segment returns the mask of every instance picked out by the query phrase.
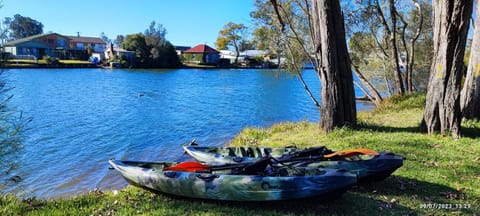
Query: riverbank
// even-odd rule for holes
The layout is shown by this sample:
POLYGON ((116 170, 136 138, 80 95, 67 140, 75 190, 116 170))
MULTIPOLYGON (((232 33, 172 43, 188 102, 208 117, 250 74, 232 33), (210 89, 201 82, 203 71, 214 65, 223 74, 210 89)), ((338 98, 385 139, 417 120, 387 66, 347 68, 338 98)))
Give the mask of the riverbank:
POLYGON ((423 94, 408 97, 391 99, 375 110, 367 113, 359 113, 359 128, 354 130, 346 128, 338 129, 327 135, 320 133, 317 124, 307 122, 278 124, 268 128, 246 128, 232 141, 230 145, 251 145, 274 146, 294 145, 301 147, 324 145, 331 149, 368 148, 395 152, 406 157, 405 165, 384 181, 357 186, 336 200, 325 202, 317 198, 310 199, 265 203, 225 202, 188 199, 153 193, 131 186, 119 191, 92 191, 71 199, 39 200, 35 199, 19 200, 9 196, 0 197, 0 215, 133 215, 271 215, 436 215, 473 215, 480 211, 480 191, 478 184, 480 177, 480 136, 480 122, 468 122, 464 123, 463 137, 457 141, 449 137, 425 135, 419 132, 418 127, 421 119, 425 99, 423 94))

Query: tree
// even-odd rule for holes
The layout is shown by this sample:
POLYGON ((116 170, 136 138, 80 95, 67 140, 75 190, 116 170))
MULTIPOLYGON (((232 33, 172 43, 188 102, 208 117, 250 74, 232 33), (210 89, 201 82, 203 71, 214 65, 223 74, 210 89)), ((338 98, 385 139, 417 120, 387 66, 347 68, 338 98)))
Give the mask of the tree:
POLYGON ((429 30, 430 24, 429 19, 431 16, 431 6, 429 2, 424 0, 401 1, 395 0, 384 1, 372 0, 360 1, 349 2, 344 9, 344 13, 347 17, 348 26, 350 26, 350 35, 359 32, 370 35, 374 38, 373 43, 376 46, 367 45, 371 47, 368 51, 371 54, 368 61, 360 62, 353 61, 354 66, 359 68, 365 72, 365 76, 372 84, 385 95, 397 93, 403 94, 404 92, 411 93, 415 91, 424 89, 428 78, 424 76, 427 73, 424 66, 431 64, 431 49, 429 47, 432 36, 429 30), (382 76, 383 83, 369 79, 374 76, 376 80, 382 76), (364 63, 371 63, 374 59, 376 64, 368 65, 364 63), (383 71, 378 69, 382 67, 386 68, 383 71), (373 68, 375 73, 370 75, 373 68))
POLYGON ((143 34, 139 33, 136 34, 134 34, 126 35, 124 42, 122 43, 122 47, 127 50, 136 52, 135 53, 135 65, 146 65, 148 62, 149 52, 148 48, 146 44, 145 37, 143 34))
POLYGON ((255 10, 249 14, 255 21, 255 25, 256 27, 253 32, 253 36, 255 43, 256 48, 261 50, 265 50, 272 56, 277 56, 277 63, 280 64, 280 59, 284 53, 282 47, 285 47, 282 44, 282 32, 279 28, 280 24, 278 20, 277 16, 274 16, 274 9, 269 1, 270 0, 255 0, 255 10))
MULTIPOLYGON (((321 128, 327 133, 331 131, 336 127, 349 126, 356 127, 356 107, 354 94, 353 81, 349 55, 347 50, 343 17, 339 1, 334 1, 312 0, 312 2, 305 1, 281 2, 274 0, 270 0, 277 15, 280 27, 283 33, 297 42, 295 44, 289 41, 286 42, 286 48, 290 54, 288 57, 298 64, 303 64, 304 61, 299 61, 297 54, 303 52, 303 57, 314 63, 315 69, 320 80, 321 84, 321 107, 319 104, 321 118, 320 123, 321 128), (299 13, 303 13, 305 19, 297 20, 297 22, 302 22, 308 29, 296 29, 293 20, 295 16, 289 16, 293 11, 287 11, 287 5, 289 10, 298 10, 299 13), (305 38, 300 35, 310 36, 305 38), (300 34, 302 30, 306 34, 300 34)), ((298 76, 301 78, 301 71, 298 76)))
POLYGON ((463 60, 467 35, 472 8, 472 1, 463 1, 433 0, 434 28, 433 29, 434 53, 427 93, 426 102, 422 123, 422 128, 429 133, 439 132, 444 135, 450 133, 454 138, 458 138, 460 134, 461 113, 460 106, 460 85, 464 68, 463 60))
POLYGON ((236 62, 237 64, 240 51, 240 44, 242 40, 247 29, 247 27, 242 24, 237 24, 232 22, 228 22, 219 33, 218 38, 217 36, 216 47, 219 49, 224 49, 229 46, 233 46, 236 52, 235 64, 236 62))
POLYGON ((480 13, 480 5, 477 1, 476 13, 476 17, 474 27, 474 34, 472 42, 470 51, 470 55, 466 77, 462 91, 460 100, 462 113, 463 118, 468 119, 475 119, 480 120, 480 13))
POLYGON ((174 47, 165 37, 166 33, 166 29, 160 24, 156 25, 157 24, 153 21, 143 35, 142 33, 127 35, 122 44, 123 48, 131 51, 135 51, 136 57, 136 65, 141 67, 152 68, 161 68, 166 67, 171 68, 180 66, 180 62, 174 47))
POLYGON ((15 39, 19 39, 27 37, 38 34, 42 34, 43 32, 43 24, 40 22, 29 17, 24 17, 18 14, 17 13, 9 23, 10 33, 10 38, 15 39))
POLYGON ((107 44, 113 43, 112 42, 112 40, 108 38, 108 36, 103 32, 100 34, 100 38, 107 44))
POLYGON ((319 73, 322 86, 322 94, 321 125, 327 133, 335 127, 348 125, 352 126, 356 126, 356 108, 350 59, 346 44, 344 23, 339 1, 333 1, 313 0, 313 25, 316 62, 318 66, 316 67, 317 73, 319 73))
POLYGON ((124 41, 125 40, 125 36, 121 35, 117 35, 113 43, 117 46, 120 47, 124 41))

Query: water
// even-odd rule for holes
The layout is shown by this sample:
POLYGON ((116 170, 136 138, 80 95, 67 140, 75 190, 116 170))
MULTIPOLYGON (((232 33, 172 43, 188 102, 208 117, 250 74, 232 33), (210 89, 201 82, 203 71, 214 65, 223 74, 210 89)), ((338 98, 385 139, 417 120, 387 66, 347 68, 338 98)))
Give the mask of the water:
MULTIPOLYGON (((104 189, 120 188, 126 185, 125 181, 115 172, 108 169, 107 159, 111 158, 135 160, 181 160, 185 158, 180 145, 196 138, 199 144, 223 146, 246 126, 265 127, 277 122, 306 120, 319 122, 319 114, 296 77, 273 70, 206 70, 194 69, 160 70, 54 69, 13 69, 4 74, 10 85, 15 87, 12 91, 14 98, 10 103, 25 116, 33 118, 26 133, 24 150, 20 154, 19 167, 14 174, 22 177, 22 181, 6 190, 27 196, 49 197, 67 197, 97 188, 104 189)), ((305 71, 305 77, 315 95, 319 95, 318 79, 313 71, 305 71)), ((370 105, 358 103, 357 110, 370 109, 370 105)))

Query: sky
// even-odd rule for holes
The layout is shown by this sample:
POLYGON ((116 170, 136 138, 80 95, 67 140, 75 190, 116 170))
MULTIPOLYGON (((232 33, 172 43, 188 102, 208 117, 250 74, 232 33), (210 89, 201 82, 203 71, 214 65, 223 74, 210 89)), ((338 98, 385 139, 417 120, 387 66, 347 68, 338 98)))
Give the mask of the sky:
POLYGON ((128 0, 3 0, 3 6, 0 10, 0 20, 17 14, 37 20, 44 25, 44 33, 53 32, 65 35, 77 35, 77 31, 82 36, 99 37, 103 31, 112 41, 119 35, 142 33, 147 29, 152 21, 163 25, 167 31, 166 38, 176 46, 194 46, 198 44, 205 44, 214 46, 218 33, 227 22, 242 23, 248 26, 253 22, 249 15, 253 8, 254 0, 138 0, 134 1, 128 0))

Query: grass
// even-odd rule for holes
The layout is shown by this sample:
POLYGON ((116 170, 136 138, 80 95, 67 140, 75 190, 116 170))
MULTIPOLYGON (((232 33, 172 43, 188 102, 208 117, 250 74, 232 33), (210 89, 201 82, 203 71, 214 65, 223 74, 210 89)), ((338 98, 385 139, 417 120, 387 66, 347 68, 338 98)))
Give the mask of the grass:
POLYGON ((476 121, 468 121, 463 124, 465 136, 457 140, 447 136, 421 134, 418 129, 422 115, 422 109, 425 99, 424 95, 414 95, 407 97, 395 97, 388 100, 380 107, 372 112, 359 114, 359 128, 354 130, 349 128, 340 128, 327 135, 320 132, 317 124, 307 122, 278 124, 268 128, 245 128, 229 145, 250 145, 282 147, 288 145, 295 145, 301 147, 324 145, 331 149, 368 148, 380 151, 390 151, 406 156, 404 166, 399 169, 390 177, 383 181, 360 185, 352 189, 339 198, 331 201, 323 201, 318 198, 298 200, 262 203, 209 201, 183 198, 154 193, 131 186, 119 191, 94 191, 69 199, 44 200, 38 199, 19 200, 9 194, 0 198, 0 215, 139 215, 305 215, 474 215, 480 213, 480 123, 476 121))
MULTIPOLYGON (((46 60, 40 59, 36 61, 35 60, 23 59, 15 59, 11 60, 8 60, 4 62, 4 66, 13 67, 26 67, 38 65, 46 65, 48 64, 46 60)), ((60 60, 58 61, 62 64, 90 64, 92 63, 88 61, 78 60, 60 60)))

